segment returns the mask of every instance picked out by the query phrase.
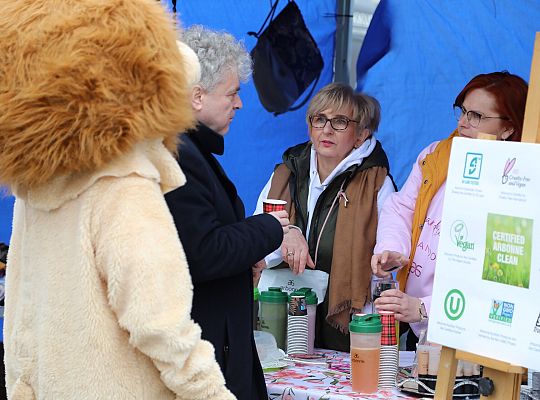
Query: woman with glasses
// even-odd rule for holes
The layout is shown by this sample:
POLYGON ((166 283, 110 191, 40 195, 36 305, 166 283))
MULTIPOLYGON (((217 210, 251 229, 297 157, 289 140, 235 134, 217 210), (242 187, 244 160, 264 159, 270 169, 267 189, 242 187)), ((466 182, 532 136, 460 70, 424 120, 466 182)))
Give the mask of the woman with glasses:
POLYGON ((521 137, 528 86, 522 78, 507 72, 496 72, 476 76, 465 86, 455 99, 454 110, 457 121, 457 128, 447 139, 432 143, 420 153, 406 182, 401 190, 391 196, 382 210, 377 231, 377 242, 371 264, 373 273, 380 277, 388 276, 391 271, 398 268, 399 290, 387 290, 374 303, 378 310, 393 311, 398 320, 409 323, 412 329, 407 336, 408 348, 413 349, 420 330, 427 328, 427 321, 430 307, 442 212, 446 178, 452 139, 457 136, 469 138, 490 138, 498 140, 520 141, 521 137))
MULTIPOLYGON (((395 190, 389 174, 389 164, 382 146, 373 136, 378 127, 380 116, 380 106, 376 100, 364 94, 355 93, 350 86, 336 83, 322 88, 311 101, 307 113, 309 141, 289 148, 283 153, 283 163, 277 166, 259 198, 256 213, 262 212, 262 203, 265 198, 286 200, 291 221, 295 226, 285 235, 281 248, 265 258, 269 267, 288 268, 295 274, 303 274, 306 267, 326 272, 329 277, 328 289, 317 309, 315 347, 349 351, 348 325, 351 313, 361 311, 370 298, 371 271, 369 265, 375 239, 378 212, 384 201, 395 190)), ((263 276, 274 273, 274 268, 263 271, 263 276)), ((307 269, 305 278, 309 281, 311 272, 307 269)))

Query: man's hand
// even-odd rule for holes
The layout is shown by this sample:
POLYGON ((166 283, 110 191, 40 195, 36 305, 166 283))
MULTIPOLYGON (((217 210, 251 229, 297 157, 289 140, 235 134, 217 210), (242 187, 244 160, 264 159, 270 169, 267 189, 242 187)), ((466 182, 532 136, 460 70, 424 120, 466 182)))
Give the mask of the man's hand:
POLYGON ((252 268, 253 277, 253 281, 254 287, 257 287, 260 280, 261 274, 262 276, 262 272, 266 267, 266 263, 264 259, 255 264, 252 268))
POLYGON ((289 226, 290 224, 288 212, 284 210, 280 211, 275 211, 268 213, 277 219, 280 223, 283 229, 284 234, 287 234, 289 231, 289 226))

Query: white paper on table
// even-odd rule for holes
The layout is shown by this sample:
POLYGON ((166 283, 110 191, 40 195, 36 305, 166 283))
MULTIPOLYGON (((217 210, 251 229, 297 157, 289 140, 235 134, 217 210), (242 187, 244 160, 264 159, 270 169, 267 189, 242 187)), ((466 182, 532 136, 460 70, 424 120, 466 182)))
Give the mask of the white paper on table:
POLYGON ((303 288, 310 288, 317 294, 318 304, 323 302, 327 290, 328 284, 329 274, 323 271, 306 269, 302 274, 296 275, 288 268, 284 268, 280 269, 267 269, 263 270, 258 287, 260 292, 268 290, 269 287, 279 287, 285 292, 289 294, 296 290, 303 288))

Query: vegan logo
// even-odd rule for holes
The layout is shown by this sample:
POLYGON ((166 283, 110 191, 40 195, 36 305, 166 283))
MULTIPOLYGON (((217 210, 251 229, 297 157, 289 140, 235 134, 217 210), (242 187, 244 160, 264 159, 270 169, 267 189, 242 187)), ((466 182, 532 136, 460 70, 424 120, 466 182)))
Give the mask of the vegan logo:
POLYGON ((515 174, 511 174, 512 171, 516 163, 517 158, 507 159, 504 167, 503 172, 501 179, 502 184, 514 187, 520 188, 524 188, 531 180, 530 178, 524 175, 519 175, 519 170, 514 170, 515 174))
POLYGON ((478 180, 480 178, 482 163, 483 155, 479 153, 466 153, 465 165, 463 174, 463 178, 470 179, 478 180))
POLYGON ((455 220, 451 226, 450 231, 451 239, 454 244, 463 251, 474 250, 475 243, 467 241, 468 236, 468 232, 467 227, 464 221, 460 220, 455 220))
POLYGON ((540 314, 539 314, 534 328, 534 332, 536 333, 540 333, 540 314))
POLYGON ((447 294, 444 301, 444 311, 446 315, 450 320, 454 321, 459 319, 463 315, 465 308, 465 297, 461 291, 457 289, 451 289, 447 294))
POLYGON ((499 322, 508 325, 510 325, 512 322, 514 311, 514 303, 504 301, 496 300, 492 300, 489 316, 490 320, 499 322))

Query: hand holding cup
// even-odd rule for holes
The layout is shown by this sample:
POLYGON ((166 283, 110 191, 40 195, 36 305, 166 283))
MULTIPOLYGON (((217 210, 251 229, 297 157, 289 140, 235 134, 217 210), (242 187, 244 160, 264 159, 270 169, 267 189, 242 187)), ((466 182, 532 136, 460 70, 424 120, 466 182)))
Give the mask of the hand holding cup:
POLYGON ((382 292, 380 297, 373 303, 378 312, 383 311, 390 311, 394 313, 396 320, 410 323, 419 322, 421 318, 419 315, 420 299, 409 295, 397 289, 390 289, 382 292))
POLYGON ((263 202, 263 212, 268 213, 277 219, 280 223, 283 229, 284 234, 288 233, 290 224, 288 212, 286 210, 286 206, 287 202, 283 200, 269 199, 264 199, 263 202))
POLYGON ((289 220, 287 211, 275 211, 268 213, 271 215, 276 218, 281 225, 283 229, 283 233, 286 234, 289 232, 289 228, 290 222, 289 220))
POLYGON ((394 289, 398 289, 399 285, 397 281, 393 280, 391 276, 390 277, 384 278, 373 279, 371 284, 372 302, 374 306, 377 299, 381 297, 383 292, 387 290, 394 289))

